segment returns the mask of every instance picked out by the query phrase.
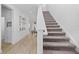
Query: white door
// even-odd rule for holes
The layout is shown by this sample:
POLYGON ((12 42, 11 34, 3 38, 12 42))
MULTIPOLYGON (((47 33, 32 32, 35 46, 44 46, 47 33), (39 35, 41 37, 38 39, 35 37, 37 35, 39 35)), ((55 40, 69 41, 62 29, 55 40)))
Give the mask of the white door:
POLYGON ((1 37, 2 41, 5 40, 5 18, 3 17, 1 17, 1 37))

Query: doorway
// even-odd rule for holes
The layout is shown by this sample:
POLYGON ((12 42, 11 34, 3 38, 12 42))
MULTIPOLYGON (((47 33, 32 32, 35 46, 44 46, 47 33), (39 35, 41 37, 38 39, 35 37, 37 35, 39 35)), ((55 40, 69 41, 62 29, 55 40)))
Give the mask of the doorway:
POLYGON ((6 52, 10 47, 12 44, 11 45, 12 37, 12 11, 13 13, 12 9, 7 6, 3 4, 1 6, 1 44, 2 52, 6 52))

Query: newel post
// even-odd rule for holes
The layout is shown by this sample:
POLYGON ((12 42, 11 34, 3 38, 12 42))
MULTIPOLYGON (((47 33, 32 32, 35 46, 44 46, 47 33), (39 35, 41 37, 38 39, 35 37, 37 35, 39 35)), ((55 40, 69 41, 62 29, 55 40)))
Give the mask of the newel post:
POLYGON ((42 54, 43 52, 43 30, 38 30, 37 35, 37 54, 42 54))

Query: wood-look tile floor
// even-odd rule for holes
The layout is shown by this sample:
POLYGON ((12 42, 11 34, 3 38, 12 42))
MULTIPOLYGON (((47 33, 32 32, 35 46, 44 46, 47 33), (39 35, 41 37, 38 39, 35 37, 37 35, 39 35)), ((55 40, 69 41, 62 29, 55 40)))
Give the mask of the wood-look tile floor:
POLYGON ((7 52, 10 48, 11 50, 12 45, 13 44, 9 43, 2 42, 1 46, 2 50, 3 53, 7 52))
POLYGON ((36 54, 36 49, 37 51, 36 47, 37 49, 36 44, 37 46, 36 39, 36 34, 31 34, 27 36, 23 39, 21 40, 17 43, 18 44, 12 45, 13 46, 9 48, 8 51, 3 52, 3 54, 36 54))

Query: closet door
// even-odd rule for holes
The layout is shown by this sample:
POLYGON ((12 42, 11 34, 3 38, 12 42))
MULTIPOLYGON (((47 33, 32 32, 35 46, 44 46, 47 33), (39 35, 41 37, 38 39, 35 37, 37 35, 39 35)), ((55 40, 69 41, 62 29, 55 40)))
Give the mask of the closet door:
POLYGON ((1 17, 1 37, 2 41, 5 40, 5 18, 3 17, 1 17))

